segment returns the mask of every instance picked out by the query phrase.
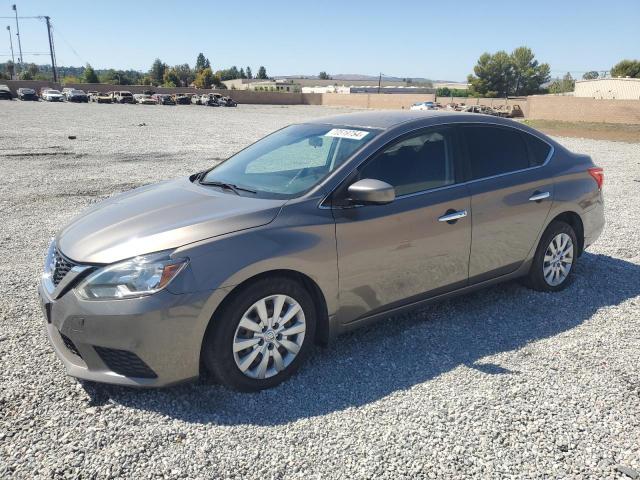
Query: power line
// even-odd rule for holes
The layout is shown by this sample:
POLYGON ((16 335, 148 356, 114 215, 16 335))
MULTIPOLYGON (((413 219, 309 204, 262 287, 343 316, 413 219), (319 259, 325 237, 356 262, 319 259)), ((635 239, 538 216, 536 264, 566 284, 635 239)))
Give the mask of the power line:
POLYGON ((52 24, 51 25, 52 30, 63 40, 63 41, 75 55, 83 64, 89 63, 85 61, 77 52, 73 47, 66 39, 62 34, 58 28, 52 24))

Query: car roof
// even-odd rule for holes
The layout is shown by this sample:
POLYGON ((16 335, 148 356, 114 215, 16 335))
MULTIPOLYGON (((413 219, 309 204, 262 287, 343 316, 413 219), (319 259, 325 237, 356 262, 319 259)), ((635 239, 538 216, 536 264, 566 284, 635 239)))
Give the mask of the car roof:
POLYGON ((485 121, 493 123, 513 124, 509 121, 505 121, 496 116, 481 116, 478 114, 471 115, 459 112, 442 110, 416 111, 417 110, 404 110, 402 111, 375 111, 357 112, 326 117, 311 120, 304 123, 350 126, 368 128, 373 128, 386 130, 407 123, 419 122, 420 120, 424 120, 426 126, 430 123, 437 123, 438 120, 454 121, 465 121, 480 122, 485 121))

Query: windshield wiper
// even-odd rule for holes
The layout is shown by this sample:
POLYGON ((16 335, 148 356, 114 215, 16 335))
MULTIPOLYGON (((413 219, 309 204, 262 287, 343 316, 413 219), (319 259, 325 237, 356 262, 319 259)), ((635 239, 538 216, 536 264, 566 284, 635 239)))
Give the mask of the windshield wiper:
POLYGON ((242 191, 254 194, 258 193, 253 190, 235 185, 234 184, 216 181, 200 181, 199 184, 206 186, 214 186, 230 190, 239 195, 240 195, 239 191, 242 191))

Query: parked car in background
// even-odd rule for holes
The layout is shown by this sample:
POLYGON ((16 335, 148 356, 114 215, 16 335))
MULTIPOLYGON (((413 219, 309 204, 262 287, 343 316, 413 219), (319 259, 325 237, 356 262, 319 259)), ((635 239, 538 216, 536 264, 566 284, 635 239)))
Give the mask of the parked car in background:
POLYGON ((112 92, 95 92, 90 98, 91 101, 97 103, 107 103, 109 104, 113 102, 113 99, 112 92))
POLYGON ((40 99, 39 98, 35 90, 31 88, 19 88, 17 91, 17 97, 19 100, 26 101, 37 101, 40 99))
POLYGON ((494 107, 494 111, 496 115, 506 118, 521 118, 525 116, 521 108, 517 103, 513 105, 501 105, 498 107, 494 107))
POLYGON ((186 105, 191 103, 191 100, 189 95, 185 94, 176 94, 173 96, 174 100, 177 105, 186 105))
POLYGON ((66 101, 71 102, 86 103, 90 100, 88 96, 83 90, 71 88, 64 88, 62 92, 63 96, 64 96, 66 101))
POLYGON ((436 104, 434 102, 430 101, 426 101, 424 102, 418 102, 413 104, 410 108, 410 110, 416 110, 420 111, 425 110, 436 110, 437 108, 436 104))
POLYGON ((134 94, 134 99, 135 103, 140 104, 157 104, 156 100, 151 96, 153 95, 143 94, 134 94))
POLYGON ((201 103, 201 95, 197 94, 193 94, 191 97, 191 104, 198 105, 202 104, 201 103))
POLYGON ((467 113, 476 113, 490 115, 496 115, 495 111, 490 107, 483 105, 469 105, 462 108, 461 111, 467 113))
MULTIPOLYGON (((278 130, 206 171, 120 194, 92 207, 61 230, 49 246, 39 290, 48 338, 69 374, 88 380, 134 386, 165 386, 197 377, 204 365, 220 383, 239 390, 252 391, 273 387, 292 375, 310 353, 314 343, 326 343, 333 335, 440 300, 519 277, 534 290, 556 293, 569 285, 580 255, 599 238, 604 226, 603 173, 587 155, 575 154, 542 133, 512 120, 464 113, 387 111, 354 113, 310 120, 278 130)), ((565 301, 538 297, 539 308, 565 301)), ((390 322, 387 326, 395 336, 402 324, 390 322)))
POLYGON ((221 98, 218 98, 218 102, 220 106, 231 107, 237 107, 237 102, 235 101, 230 97, 226 96, 222 96, 221 98))
POLYGON ((210 106, 216 106, 214 107, 220 106, 220 105, 217 98, 215 94, 211 93, 205 93, 207 94, 202 94, 200 97, 200 103, 201 105, 210 106))
POLYGON ((173 99, 172 95, 168 94, 155 94, 151 97, 154 98, 156 103, 158 104, 165 105, 174 105, 176 104, 174 99, 173 99))
POLYGON ((0 87, 0 99, 8 100, 12 100, 13 99, 13 95, 11 91, 7 85, 1 84, 0 87))
POLYGON ((129 91, 113 91, 112 93, 113 103, 126 104, 133 104, 134 102, 133 94, 129 91))
POLYGON ((42 100, 49 102, 61 102, 64 100, 64 96, 62 95, 60 91, 53 89, 44 89, 41 95, 42 100))

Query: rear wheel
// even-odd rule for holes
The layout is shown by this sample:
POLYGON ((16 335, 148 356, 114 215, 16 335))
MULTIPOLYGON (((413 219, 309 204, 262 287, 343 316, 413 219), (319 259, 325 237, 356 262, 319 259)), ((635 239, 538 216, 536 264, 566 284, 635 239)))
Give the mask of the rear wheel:
POLYGON ((578 249, 578 243, 576 235, 573 229, 569 224, 559 221, 554 221, 547 228, 540 240, 530 271, 526 280, 527 285, 536 290, 543 291, 558 291, 567 287, 570 282, 572 272, 577 259, 578 249))
POLYGON ((255 391, 275 386, 290 377, 298 368, 310 351, 315 333, 316 321, 315 310, 311 296, 300 284, 286 277, 260 279, 237 293, 214 319, 214 323, 208 330, 202 351, 205 367, 223 384, 239 391, 255 391))

